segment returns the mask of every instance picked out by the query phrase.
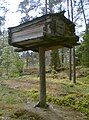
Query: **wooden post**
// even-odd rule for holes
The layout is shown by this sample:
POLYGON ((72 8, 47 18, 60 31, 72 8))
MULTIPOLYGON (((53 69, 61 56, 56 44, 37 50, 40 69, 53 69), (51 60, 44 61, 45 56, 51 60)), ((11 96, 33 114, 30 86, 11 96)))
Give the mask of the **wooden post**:
MULTIPOLYGON (((48 106, 46 103, 46 84, 45 71, 45 49, 41 47, 39 47, 39 72, 40 76, 39 74, 40 78, 40 89, 39 102, 37 106, 38 107, 47 108, 48 106)), ((47 14, 47 0, 45 0, 45 14, 47 14)), ((45 24, 46 30, 47 32, 47 27, 45 24)), ((45 20, 46 22, 46 19, 45 20)))
POLYGON ((37 106, 38 107, 46 108, 48 105, 46 103, 46 84, 45 71, 45 52, 44 48, 40 47, 39 50, 39 65, 40 79, 40 91, 39 102, 37 106))
POLYGON ((69 80, 72 80, 72 55, 71 57, 72 53, 71 54, 72 51, 70 47, 69 52, 69 80))
POLYGON ((76 70, 75 57, 75 47, 73 47, 73 83, 76 83, 76 70))

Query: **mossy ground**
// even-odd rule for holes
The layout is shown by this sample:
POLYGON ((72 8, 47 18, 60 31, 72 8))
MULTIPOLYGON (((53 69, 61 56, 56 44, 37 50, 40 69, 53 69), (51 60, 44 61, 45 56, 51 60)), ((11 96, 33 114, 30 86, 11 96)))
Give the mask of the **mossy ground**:
MULTIPOLYGON (((26 120, 31 117, 32 116, 31 120, 39 120, 38 119, 38 118, 44 120, 38 116, 38 117, 33 119, 34 114, 23 109, 24 108, 24 104, 28 103, 32 101, 36 101, 36 103, 39 99, 39 77, 33 76, 29 75, 31 76, 26 76, 15 78, 12 79, 12 78, 6 80, 2 79, 0 81, 0 119, 7 119, 4 117, 6 117, 12 120, 18 119, 19 120, 26 120), (17 115, 18 112, 18 117, 17 115), (17 113, 16 111, 17 109, 17 113), (16 112, 16 116, 15 114, 16 112), (25 113, 27 114, 24 114, 25 113), (30 114, 30 117, 29 116, 30 114)), ((84 117, 84 119, 88 119, 89 117, 89 76, 84 77, 80 78, 77 79, 77 83, 75 84, 74 84, 67 79, 59 79, 59 77, 55 78, 51 77, 50 76, 48 73, 47 80, 47 102, 55 105, 60 106, 70 107, 72 110, 81 112, 87 117, 84 117)), ((72 115, 71 118, 70 120, 72 120, 72 115)), ((81 119, 83 119, 82 117, 81 119)), ((75 120, 77 120, 76 118, 75 120)))

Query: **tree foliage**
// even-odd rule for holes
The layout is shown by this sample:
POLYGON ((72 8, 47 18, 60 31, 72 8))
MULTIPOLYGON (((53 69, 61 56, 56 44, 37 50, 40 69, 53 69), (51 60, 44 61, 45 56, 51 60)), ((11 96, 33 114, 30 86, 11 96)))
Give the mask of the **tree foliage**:
POLYGON ((82 64, 87 67, 89 67, 89 34, 85 34, 84 37, 83 47, 82 58, 82 64))
POLYGON ((0 3, 0 14, 1 12, 0 17, 0 36, 2 34, 1 29, 1 28, 5 23, 5 19, 7 11, 8 13, 8 8, 6 6, 7 2, 6 4, 5 0, 1 0, 0 3), (3 14, 2 15, 2 13, 3 13, 3 14))
POLYGON ((28 21, 32 18, 34 17, 29 13, 33 10, 35 10, 36 11, 38 7, 39 5, 40 7, 40 0, 35 1, 37 0, 24 0, 21 2, 20 3, 18 7, 18 11, 22 13, 20 14, 23 15, 21 19, 21 23, 27 22, 28 21))
POLYGON ((60 67, 60 61, 59 54, 58 50, 52 50, 51 55, 51 63, 50 64, 51 68, 57 71, 60 67))
MULTIPOLYGON (((21 56, 17 53, 14 53, 13 50, 13 48, 8 45, 7 42, 7 35, 3 35, 5 34, 1 33, 2 35, 2 37, 0 37, 0 68, 3 68, 5 71, 7 75, 8 73, 12 75, 14 73, 18 73, 20 76, 22 73, 23 65, 24 63, 20 57, 21 56)), ((18 11, 21 13, 21 23, 22 23, 26 22, 30 20, 34 17, 38 16, 39 12, 41 15, 45 14, 45 6, 43 1, 41 0, 22 0, 19 5, 18 7, 18 11), (35 15, 33 16, 32 12, 35 12, 35 15)), ((89 50, 89 33, 88 28, 89 30, 89 25, 86 24, 86 31, 84 36, 83 39, 84 40, 81 45, 77 47, 76 52, 77 65, 82 65, 88 67, 89 67, 89 56, 88 58, 89 50)), ((85 0, 81 0, 75 1, 77 0, 72 0, 73 2, 73 13, 74 17, 73 18, 75 23, 77 23, 76 25, 78 26, 79 25, 78 21, 82 21, 83 24, 84 20, 87 24, 89 20, 88 16, 89 16, 87 11, 88 11, 89 2, 88 0, 84 1, 85 0)), ((66 53, 67 50, 65 49, 61 49, 60 51, 58 50, 54 50, 53 53, 51 52, 51 63, 50 63, 51 67, 55 69, 56 70, 65 63, 65 64, 69 62, 68 56, 68 52, 66 53), (64 61, 66 60, 67 62, 64 61)), ((63 4, 67 2, 66 0, 48 0, 48 4, 47 7, 48 13, 56 12, 60 12, 60 11, 64 10, 64 8, 63 4)), ((4 26, 5 21, 5 17, 8 10, 5 4, 8 4, 4 1, 6 0, 1 0, 0 3, 0 13, 4 13, 2 14, 0 14, 0 29, 1 31, 3 24, 4 26)), ((31 64, 35 66, 35 63, 36 61, 38 65, 38 55, 37 58, 33 52, 32 51, 32 55, 28 56, 29 60, 28 59, 30 66, 31 64)), ((69 7, 69 13, 71 9, 69 7)), ((49 58, 49 62, 50 62, 50 60, 49 58)), ((70 7, 70 2, 69 5, 70 7)), ((80 25, 82 26, 82 24, 80 25)), ((50 58, 50 56, 47 57, 49 57, 50 58)), ((66 6, 65 7, 66 9, 66 6)))
POLYGON ((14 52, 14 48, 8 45, 8 38, 7 34, 2 33, 4 34, 3 35, 0 40, 1 45, 0 48, 0 75, 3 76, 9 76, 7 77, 11 76, 22 75, 23 69, 23 65, 24 63, 21 59, 19 55, 19 54, 14 52))
POLYGON ((83 37, 83 39, 84 39, 82 43, 79 47, 77 51, 78 59, 79 64, 85 66, 85 67, 89 67, 89 25, 87 25, 86 31, 83 37))

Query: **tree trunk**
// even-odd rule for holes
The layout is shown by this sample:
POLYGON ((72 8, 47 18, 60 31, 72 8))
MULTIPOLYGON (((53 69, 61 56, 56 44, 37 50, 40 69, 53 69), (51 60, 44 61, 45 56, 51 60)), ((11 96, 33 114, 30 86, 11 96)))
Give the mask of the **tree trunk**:
POLYGON ((27 50, 26 55, 26 68, 30 67, 29 66, 29 52, 27 50))
POLYGON ((75 47, 73 47, 73 83, 76 83, 76 70, 75 57, 75 47))
POLYGON ((69 52, 69 80, 72 80, 72 52, 71 54, 72 51, 70 47, 69 52))
MULTIPOLYGON (((76 71, 75 58, 75 47, 73 47, 73 83, 76 83, 76 71)), ((71 0, 71 17, 73 23, 73 0, 71 0)))
POLYGON ((64 48, 62 48, 61 51, 62 52, 61 59, 62 59, 61 62, 61 67, 64 67, 64 48))
POLYGON ((67 0, 67 9, 68 15, 68 19, 70 19, 70 15, 69 8, 69 0, 67 0))
MULTIPOLYGON (((72 80, 72 53, 71 55, 72 49, 70 47, 69 52, 69 80, 72 80)), ((68 19, 70 19, 70 15, 69 6, 69 0, 67 0, 67 7, 68 15, 68 19)))
POLYGON ((47 14, 47 0, 45 0, 45 14, 47 14))
POLYGON ((86 18, 84 9, 83 2, 84 1, 80 0, 82 9, 83 14, 85 23, 86 27, 87 26, 86 22, 86 18))

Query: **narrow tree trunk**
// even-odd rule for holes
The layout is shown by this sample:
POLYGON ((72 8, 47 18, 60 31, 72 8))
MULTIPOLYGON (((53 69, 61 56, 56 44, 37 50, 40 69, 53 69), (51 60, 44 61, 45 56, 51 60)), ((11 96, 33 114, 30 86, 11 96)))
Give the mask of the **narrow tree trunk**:
POLYGON ((45 14, 47 14, 47 0, 45 0, 45 14))
POLYGON ((70 19, 70 15, 69 8, 69 0, 67 0, 67 9, 68 15, 68 19, 70 19))
POLYGON ((76 63, 75 58, 75 47, 73 47, 73 83, 76 83, 76 66, 75 61, 76 63))
POLYGON ((69 80, 72 80, 72 51, 70 47, 69 52, 69 80))
POLYGON ((73 2, 74 1, 70 0, 71 2, 71 19, 73 23, 73 2))
MULTIPOLYGON (((75 58, 75 47, 73 47, 73 83, 76 83, 76 71, 75 58)), ((73 23, 73 1, 71 0, 71 17, 73 23)))
POLYGON ((83 14, 85 23, 86 27, 87 26, 86 21, 85 10, 84 12, 83 0, 80 0, 82 9, 83 14))
POLYGON ((64 67, 64 48, 61 49, 62 54, 61 59, 61 66, 64 67))
MULTIPOLYGON (((7 64, 7 67, 6 67, 6 74, 7 74, 7 78, 9 78, 9 69, 7 64)), ((7 63, 8 64, 8 63, 7 63)))
MULTIPOLYGON (((70 47, 69 52, 69 80, 72 80, 72 52, 71 54, 72 50, 70 47)), ((70 19, 69 4, 69 0, 67 0, 67 7, 68 15, 68 19, 70 19)))
POLYGON ((29 52, 27 50, 26 55, 26 68, 30 67, 29 66, 29 52))

